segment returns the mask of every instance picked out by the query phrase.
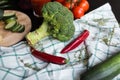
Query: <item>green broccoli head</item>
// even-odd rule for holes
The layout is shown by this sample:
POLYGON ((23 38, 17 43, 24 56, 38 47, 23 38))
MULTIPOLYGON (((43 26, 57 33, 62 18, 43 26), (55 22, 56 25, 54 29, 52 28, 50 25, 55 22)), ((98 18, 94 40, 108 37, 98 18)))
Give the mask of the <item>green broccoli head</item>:
POLYGON ((74 18, 72 12, 68 9, 58 2, 48 2, 48 3, 44 5, 42 9, 42 13, 44 20, 42 26, 38 27, 40 28, 38 29, 33 32, 28 33, 27 38, 28 41, 32 44, 34 44, 41 39, 46 36, 48 36, 48 35, 53 37, 54 38, 58 39, 60 41, 66 41, 70 40, 72 36, 73 36, 75 31, 75 26, 74 28, 73 22, 74 18), (38 35, 37 37, 34 35, 38 35), (42 35, 47 34, 44 36, 42 35), (35 34, 36 33, 38 34, 35 34))
POLYGON ((46 4, 45 4, 42 9, 42 14, 44 18, 48 23, 50 26, 48 29, 48 31, 52 37, 53 36, 55 38, 56 38, 61 41, 68 41, 73 36, 75 29, 74 25, 73 24, 74 17, 73 16, 72 12, 62 5, 60 3, 56 2, 50 2, 46 4))

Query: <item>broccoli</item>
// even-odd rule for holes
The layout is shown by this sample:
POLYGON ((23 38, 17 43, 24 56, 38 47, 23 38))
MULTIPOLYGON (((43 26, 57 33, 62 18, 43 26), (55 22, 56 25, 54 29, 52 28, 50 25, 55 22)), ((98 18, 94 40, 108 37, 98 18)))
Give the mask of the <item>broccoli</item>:
POLYGON ((44 19, 42 24, 39 28, 32 32, 29 32, 26 37, 26 38, 31 45, 34 45, 35 44, 40 40, 47 36, 51 36, 56 39, 60 41, 67 41, 71 39, 74 34, 75 30, 74 24, 73 23, 74 17, 71 11, 58 2, 49 2, 45 4, 42 9, 42 15, 44 19))

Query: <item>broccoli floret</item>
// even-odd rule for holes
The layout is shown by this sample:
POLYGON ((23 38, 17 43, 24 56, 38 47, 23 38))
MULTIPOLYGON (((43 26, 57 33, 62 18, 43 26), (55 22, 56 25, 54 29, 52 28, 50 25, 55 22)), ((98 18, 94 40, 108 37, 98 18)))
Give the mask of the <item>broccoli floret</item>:
POLYGON ((42 25, 39 27, 40 28, 32 32, 29 32, 26 37, 30 44, 34 45, 35 44, 40 40, 45 37, 48 36, 48 35, 53 37, 54 38, 59 40, 60 41, 66 41, 70 40, 72 36, 73 36, 75 31, 75 26, 74 28, 73 22, 74 18, 72 12, 68 9, 58 2, 49 2, 43 6, 42 11, 42 15, 44 19, 42 25))

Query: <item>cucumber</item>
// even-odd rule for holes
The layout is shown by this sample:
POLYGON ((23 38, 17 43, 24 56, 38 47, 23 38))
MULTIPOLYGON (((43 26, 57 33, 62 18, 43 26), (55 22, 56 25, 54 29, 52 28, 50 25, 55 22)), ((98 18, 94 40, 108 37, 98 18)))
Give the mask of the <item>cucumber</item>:
POLYGON ((0 6, 4 5, 9 2, 5 0, 1 0, 3 1, 0 1, 0 6))
POLYGON ((10 30, 13 32, 23 32, 25 30, 25 26, 18 23, 18 24, 10 30))
POLYGON ((7 30, 11 30, 12 29, 17 25, 17 21, 15 20, 13 20, 7 24, 4 28, 7 30))
POLYGON ((19 33, 24 32, 25 28, 25 26, 23 25, 21 25, 17 32, 21 32, 19 33))
POLYGON ((12 8, 11 1, 7 0, 0 0, 0 9, 4 9, 3 10, 12 8))
POLYGON ((4 28, 4 29, 9 30, 13 32, 23 32, 25 30, 25 26, 18 23, 17 21, 17 17, 15 13, 14 12, 12 13, 5 13, 3 16, 3 20, 6 24, 4 28))
POLYGON ((12 21, 13 20, 17 20, 17 17, 16 16, 14 17, 9 18, 5 20, 4 19, 5 23, 8 23, 12 21))
POLYGON ((17 32, 18 30, 21 26, 18 22, 11 30, 13 32, 17 32))
POLYGON ((3 18, 4 21, 11 18, 16 18, 16 16, 15 12, 10 12, 12 13, 4 13, 3 18))
POLYGON ((111 80, 116 76, 119 74, 120 74, 120 52, 118 53, 115 55, 114 55, 103 62, 97 65, 96 65, 93 67, 89 69, 81 75, 81 79, 79 80, 111 80))

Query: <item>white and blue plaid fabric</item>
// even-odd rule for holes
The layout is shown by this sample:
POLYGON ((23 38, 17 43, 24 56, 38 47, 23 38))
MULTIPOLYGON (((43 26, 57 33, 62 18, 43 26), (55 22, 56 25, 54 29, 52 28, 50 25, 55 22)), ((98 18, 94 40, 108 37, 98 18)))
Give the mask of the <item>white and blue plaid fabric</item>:
MULTIPOLYGON (((38 50, 42 50, 45 52, 55 55, 64 57, 70 60, 67 64, 63 65, 59 65, 50 63, 47 63, 43 61, 38 59, 31 55, 30 48, 26 41, 22 41, 12 46, 8 47, 4 47, 0 46, 0 80, 80 80, 80 74, 88 68, 98 64, 98 63, 102 62, 109 57, 113 55, 113 53, 120 51, 120 28, 118 23, 113 13, 112 13, 110 5, 108 3, 88 13, 80 19, 75 20, 74 22, 75 28, 75 33, 73 37, 70 41, 66 42, 60 42, 50 37, 46 37, 44 40, 40 41, 36 47, 38 50), (85 43, 83 43, 75 49, 65 54, 60 54, 61 49, 66 45, 72 40, 77 37, 80 33, 84 31, 86 29, 90 31, 90 35, 89 36, 86 40, 85 43), (85 56, 86 52, 89 56, 90 54, 90 57, 84 61, 85 56), (88 64, 86 67, 85 62, 88 62, 88 64)), ((112 80, 120 80, 120 76, 118 75, 112 80)))

